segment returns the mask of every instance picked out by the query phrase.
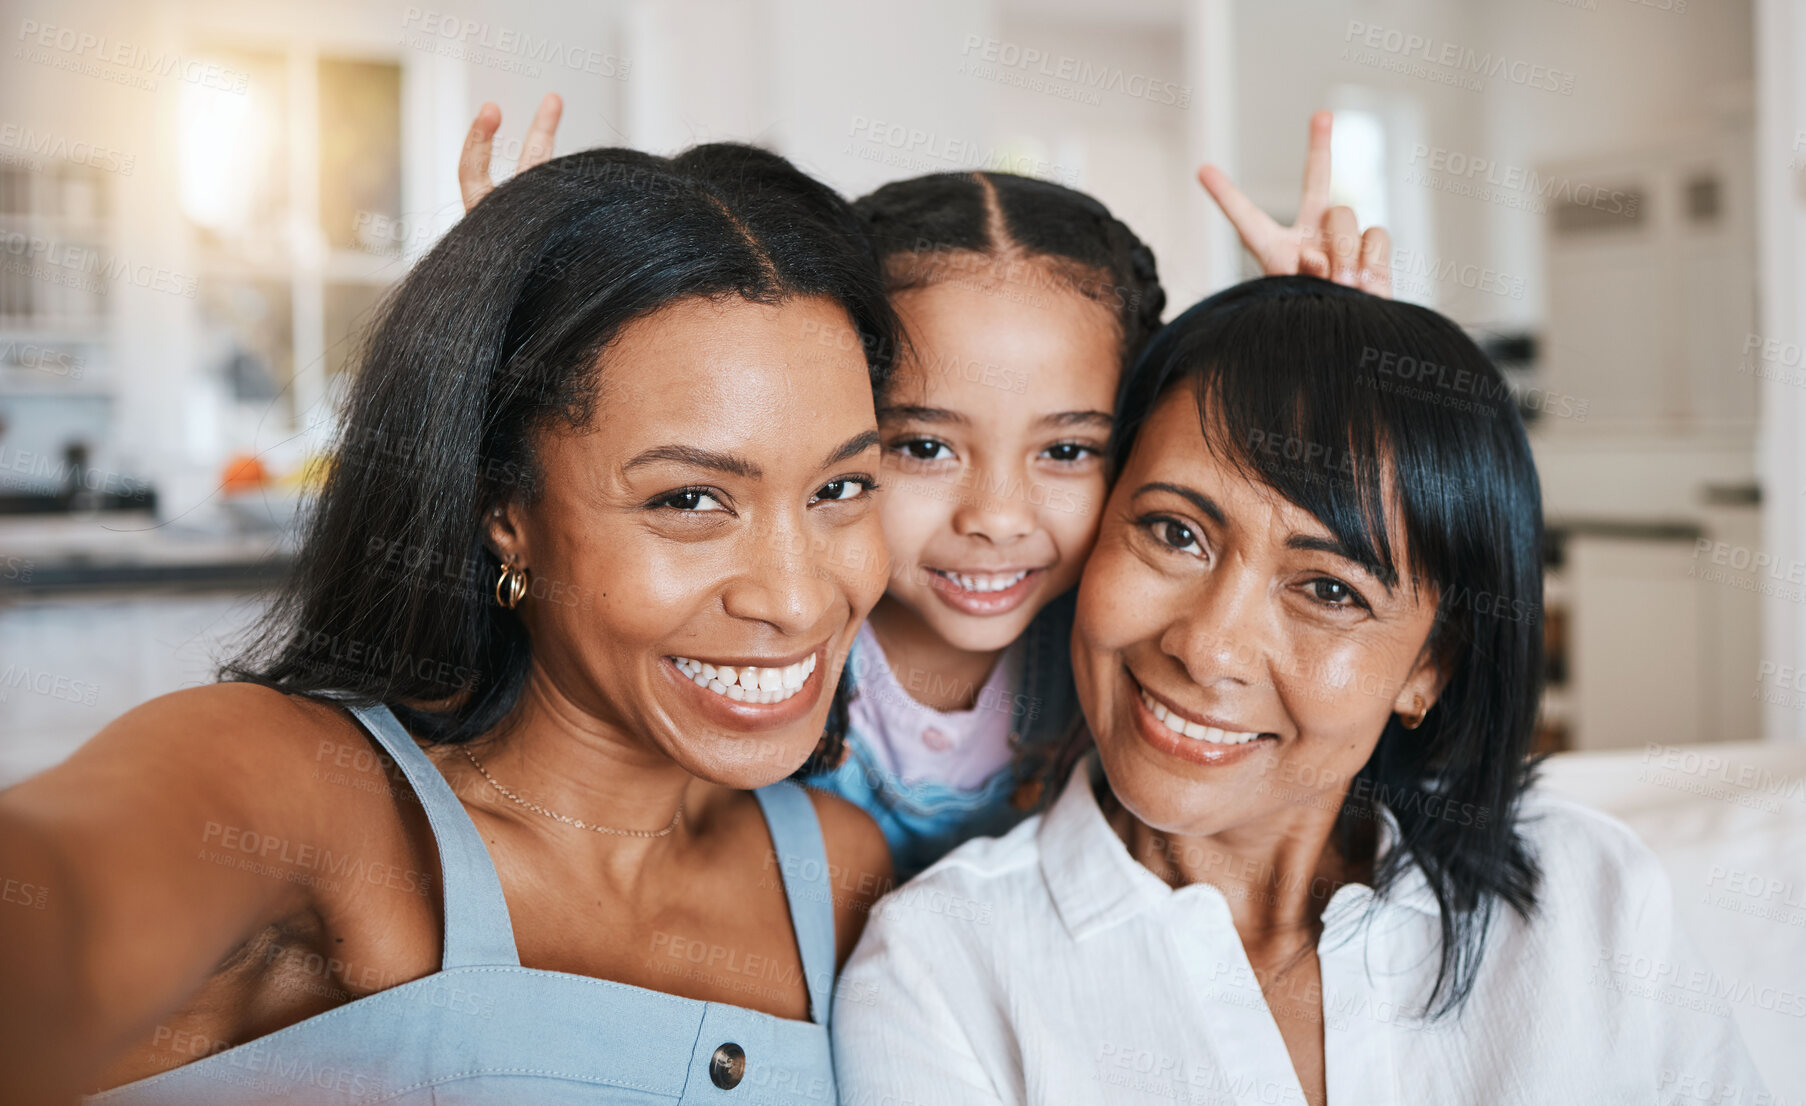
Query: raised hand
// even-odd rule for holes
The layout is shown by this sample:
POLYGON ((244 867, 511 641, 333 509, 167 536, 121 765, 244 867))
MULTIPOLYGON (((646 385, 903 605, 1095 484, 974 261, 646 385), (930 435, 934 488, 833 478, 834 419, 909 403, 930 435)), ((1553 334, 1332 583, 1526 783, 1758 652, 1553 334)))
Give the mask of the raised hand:
POLYGON ((1346 206, 1328 207, 1331 172, 1331 112, 1319 111, 1311 116, 1302 195, 1295 224, 1282 227, 1241 192, 1217 166, 1201 166, 1197 177, 1235 228, 1241 240, 1259 262, 1266 275, 1304 273, 1391 297, 1390 240, 1386 230, 1375 225, 1362 234, 1354 211, 1346 206))
MULTIPOLYGON (((490 176, 490 163, 494 137, 501 122, 500 108, 492 102, 486 102, 481 107, 466 138, 459 160, 458 177, 465 208, 467 212, 495 187, 490 176)), ((547 93, 542 99, 527 133, 517 167, 517 172, 528 170, 552 157, 555 132, 562 113, 562 102, 557 93, 547 93)))

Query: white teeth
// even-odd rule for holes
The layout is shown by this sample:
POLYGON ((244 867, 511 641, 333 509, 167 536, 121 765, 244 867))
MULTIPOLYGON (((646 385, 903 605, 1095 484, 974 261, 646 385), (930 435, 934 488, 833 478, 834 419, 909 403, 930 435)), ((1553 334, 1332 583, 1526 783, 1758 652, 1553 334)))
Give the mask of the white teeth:
POLYGON ((698 685, 733 700, 756 703, 775 703, 788 699, 804 686, 816 666, 816 659, 813 654, 800 662, 779 668, 744 666, 738 669, 684 657, 673 657, 674 662, 680 673, 698 685))
POLYGON ((1144 703, 1165 728, 1173 733, 1214 744, 1239 745, 1260 737, 1260 733, 1232 731, 1206 726, 1186 720, 1157 701, 1143 689, 1140 693, 1144 703))
POLYGON ((1029 569, 1005 574, 965 574, 936 570, 939 575, 955 583, 963 590, 985 593, 1004 590, 1017 584, 1029 574, 1029 569))

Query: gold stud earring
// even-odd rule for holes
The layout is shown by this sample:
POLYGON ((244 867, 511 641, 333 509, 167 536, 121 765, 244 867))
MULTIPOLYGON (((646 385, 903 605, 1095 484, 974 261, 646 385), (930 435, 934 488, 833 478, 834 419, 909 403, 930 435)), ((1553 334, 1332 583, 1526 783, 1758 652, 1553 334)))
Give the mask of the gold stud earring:
POLYGON ((1408 730, 1414 730, 1420 727, 1427 713, 1427 708, 1421 695, 1414 695, 1412 702, 1412 711, 1408 713, 1400 713, 1400 720, 1402 726, 1408 730))

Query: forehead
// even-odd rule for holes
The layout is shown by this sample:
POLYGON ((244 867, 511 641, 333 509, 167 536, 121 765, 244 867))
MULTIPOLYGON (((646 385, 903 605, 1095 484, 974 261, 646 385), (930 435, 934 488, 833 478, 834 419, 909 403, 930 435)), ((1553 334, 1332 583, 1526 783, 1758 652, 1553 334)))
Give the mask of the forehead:
POLYGON ((737 440, 777 439, 819 426, 845 434, 848 420, 869 425, 873 409, 868 369, 860 339, 844 309, 828 299, 799 297, 764 305, 730 295, 719 299, 688 298, 628 323, 603 354, 593 428, 625 449, 650 438, 696 444, 695 436, 727 434, 737 440))
POLYGON ((1119 326, 1108 308, 1037 266, 1022 271, 1041 275, 1008 280, 957 277, 898 293, 893 299, 910 341, 899 362, 891 397, 901 402, 919 402, 923 395, 965 396, 975 401, 1007 399, 1012 407, 1111 409, 1120 368, 1119 326))

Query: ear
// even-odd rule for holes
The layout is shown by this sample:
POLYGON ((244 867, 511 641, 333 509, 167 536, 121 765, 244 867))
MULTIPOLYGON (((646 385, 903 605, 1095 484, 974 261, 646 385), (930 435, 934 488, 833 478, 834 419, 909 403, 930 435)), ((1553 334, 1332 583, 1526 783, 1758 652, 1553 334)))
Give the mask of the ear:
POLYGON ((492 507, 485 521, 485 531, 488 545, 504 564, 516 564, 522 567, 530 567, 531 557, 527 536, 525 514, 518 502, 512 501, 492 507))
POLYGON ((1432 640, 1427 642, 1421 651, 1414 667, 1401 686, 1392 706, 1393 713, 1409 715, 1428 710, 1433 706, 1446 686, 1451 674, 1450 666, 1441 650, 1434 647, 1434 634, 1432 640))

